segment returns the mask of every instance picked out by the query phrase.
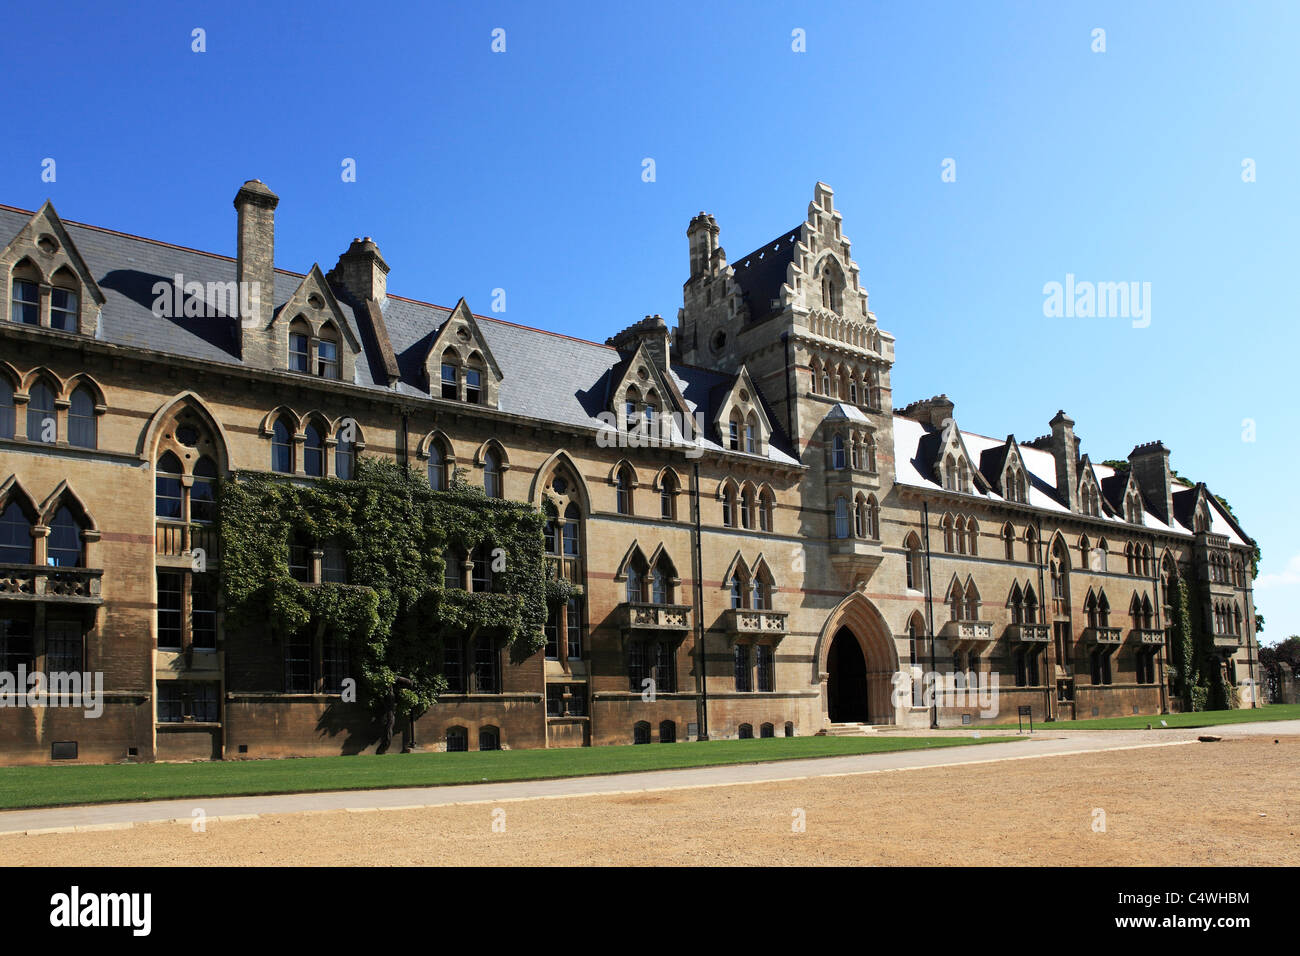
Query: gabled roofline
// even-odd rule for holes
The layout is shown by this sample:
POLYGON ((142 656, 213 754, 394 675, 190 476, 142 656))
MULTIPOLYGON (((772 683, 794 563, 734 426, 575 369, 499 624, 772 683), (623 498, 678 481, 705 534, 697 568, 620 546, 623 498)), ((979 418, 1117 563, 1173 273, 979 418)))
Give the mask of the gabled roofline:
MULTIPOLYGON (((237 263, 236 257, 88 223, 59 217, 59 221, 66 226, 73 226, 105 234, 147 243, 161 247, 203 256, 231 263, 237 263)), ((520 329, 549 335, 605 349, 616 350, 603 343, 546 329, 508 321, 497 317, 471 313, 476 320, 484 320, 520 329)), ((452 312, 455 307, 395 294, 390 291, 385 297, 429 308, 452 312)), ((0 210, 21 214, 30 217, 35 215, 38 211, 0 203, 0 210)), ((288 277, 303 279, 310 273, 291 270, 276 266, 273 272, 288 277)))
POLYGON ((492 351, 464 297, 461 297, 445 318, 430 343, 423 358, 423 364, 427 366, 430 359, 437 351, 439 355, 449 347, 444 340, 450 327, 451 321, 459 315, 467 322, 476 341, 476 350, 480 351, 498 382, 504 379, 502 371, 492 351))
POLYGON ((1244 531, 1238 523, 1213 493, 1209 491, 1208 486, 1203 482, 1198 482, 1196 486, 1206 498, 1209 505, 1217 510, 1224 519, 1244 541, 1257 546, 1255 539, 1244 531))

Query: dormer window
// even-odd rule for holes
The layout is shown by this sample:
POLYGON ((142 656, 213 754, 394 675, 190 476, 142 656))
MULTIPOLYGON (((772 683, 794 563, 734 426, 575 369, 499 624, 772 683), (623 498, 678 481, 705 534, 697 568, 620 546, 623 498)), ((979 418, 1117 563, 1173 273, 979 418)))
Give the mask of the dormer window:
POLYGON ((337 335, 331 327, 328 326, 322 330, 320 339, 317 344, 317 375, 322 378, 333 379, 339 379, 339 349, 337 335))
POLYGON ((950 454, 945 460, 942 470, 944 489, 950 491, 955 490, 956 484, 956 476, 955 459, 950 454))
POLYGON ((1136 493, 1130 493, 1126 498, 1125 506, 1126 514, 1126 519, 1129 523, 1136 524, 1143 524, 1142 518, 1143 510, 1141 505, 1140 498, 1136 493))
POLYGON ((1005 487, 1007 500, 1019 503, 1025 503, 1027 498, 1027 492, 1025 476, 1018 466, 1014 465, 1008 470, 1005 481, 1005 487))
POLYGON ((443 361, 441 365, 441 397, 445 399, 454 400, 458 399, 457 365, 443 361))
POLYGON ((485 404, 487 397, 485 378, 486 365, 484 360, 479 352, 475 351, 470 354, 466 363, 465 374, 465 401, 470 404, 485 404))
POLYGON ((638 410, 640 403, 640 392, 634 387, 629 387, 626 393, 624 404, 624 413, 625 427, 629 429, 635 428, 638 422, 638 410))
POLYGON ((758 450, 757 443, 757 425, 751 414, 750 420, 746 422, 745 429, 745 452, 752 454, 756 454, 758 450))
POLYGON ((1194 517, 1194 531, 1198 533, 1204 532, 1208 532, 1210 525, 1208 510, 1203 506, 1197 508, 1194 517))
POLYGON ((1081 496, 1081 508, 1084 514, 1093 517, 1100 517, 1100 496, 1097 488, 1091 481, 1087 481, 1082 485, 1081 496))
POLYGON ((51 292, 51 309, 50 324, 53 329, 72 332, 77 330, 77 320, 79 304, 79 298, 76 292, 63 288, 54 288, 51 292))
POLYGON ((306 373, 310 371, 310 331, 308 326, 300 321, 296 321, 291 328, 289 338, 289 370, 306 373))
POLYGON ((741 423, 738 411, 733 413, 729 422, 728 445, 729 449, 735 451, 740 450, 740 433, 741 423))
POLYGON ((39 325, 40 298, 38 283, 22 280, 14 280, 11 310, 11 317, 13 321, 31 325, 39 325))

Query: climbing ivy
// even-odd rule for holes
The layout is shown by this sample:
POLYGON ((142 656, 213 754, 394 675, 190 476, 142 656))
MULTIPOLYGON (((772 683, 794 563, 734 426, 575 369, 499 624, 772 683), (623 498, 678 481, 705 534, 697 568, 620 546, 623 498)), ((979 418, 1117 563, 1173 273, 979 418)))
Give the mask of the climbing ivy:
POLYGON ((1173 661, 1177 676, 1179 691, 1183 699, 1184 709, 1188 711, 1194 710, 1193 690, 1197 684, 1199 675, 1193 639, 1192 620, 1189 607, 1189 592, 1187 583, 1182 577, 1174 581, 1171 605, 1172 616, 1171 620, 1173 661))
POLYGON ((366 457, 358 461, 355 478, 300 481, 264 474, 238 473, 222 483, 219 492, 222 585, 228 626, 262 632, 281 641, 309 626, 347 642, 359 696, 379 716, 417 718, 447 689, 441 669, 442 650, 447 641, 488 631, 509 648, 512 661, 519 662, 543 648, 548 590, 543 568, 543 514, 526 504, 490 498, 456 474, 448 491, 434 492, 423 479, 390 460, 366 457), (313 549, 329 543, 346 551, 349 584, 304 585, 290 576, 289 548, 295 538, 313 549), (484 545, 492 559, 495 593, 472 593, 444 587, 445 557, 450 545, 461 557, 484 545))
POLYGON ((1209 709, 1223 709, 1234 706, 1232 690, 1225 680, 1215 654, 1212 634, 1206 627, 1201 613, 1191 613, 1191 608, 1204 608, 1204 597, 1200 583, 1180 578, 1175 584, 1172 621, 1175 665, 1180 681, 1185 711, 1203 711, 1209 709))

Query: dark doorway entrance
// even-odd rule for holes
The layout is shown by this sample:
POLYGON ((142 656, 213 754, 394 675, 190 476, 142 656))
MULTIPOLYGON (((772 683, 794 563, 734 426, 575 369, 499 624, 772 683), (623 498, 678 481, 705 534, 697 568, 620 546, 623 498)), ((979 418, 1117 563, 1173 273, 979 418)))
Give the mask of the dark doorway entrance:
POLYGON ((830 721, 834 723, 869 723, 866 665, 858 640, 847 628, 840 628, 833 638, 828 654, 828 711, 830 721))

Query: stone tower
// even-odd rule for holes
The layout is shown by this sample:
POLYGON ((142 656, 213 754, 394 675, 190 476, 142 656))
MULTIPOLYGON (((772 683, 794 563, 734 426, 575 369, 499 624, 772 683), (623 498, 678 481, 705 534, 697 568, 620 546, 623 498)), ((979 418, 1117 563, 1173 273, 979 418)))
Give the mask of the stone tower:
POLYGON ((809 470, 805 483, 805 537, 829 541, 829 551, 847 587, 859 586, 879 562, 879 549, 865 561, 853 553, 836 557, 836 550, 854 551, 835 537, 835 501, 842 496, 853 502, 860 493, 882 505, 894 482, 891 376, 895 338, 878 328, 829 185, 818 182, 804 222, 730 265, 718 241, 719 227, 714 217, 703 212, 693 218, 687 230, 691 273, 685 284, 676 342, 677 352, 683 362, 731 372, 744 366, 809 470), (855 442, 863 445, 862 467, 852 467, 855 442), (844 467, 836 467, 836 434, 844 449, 844 467), (868 442, 875 467, 866 467, 868 442))

